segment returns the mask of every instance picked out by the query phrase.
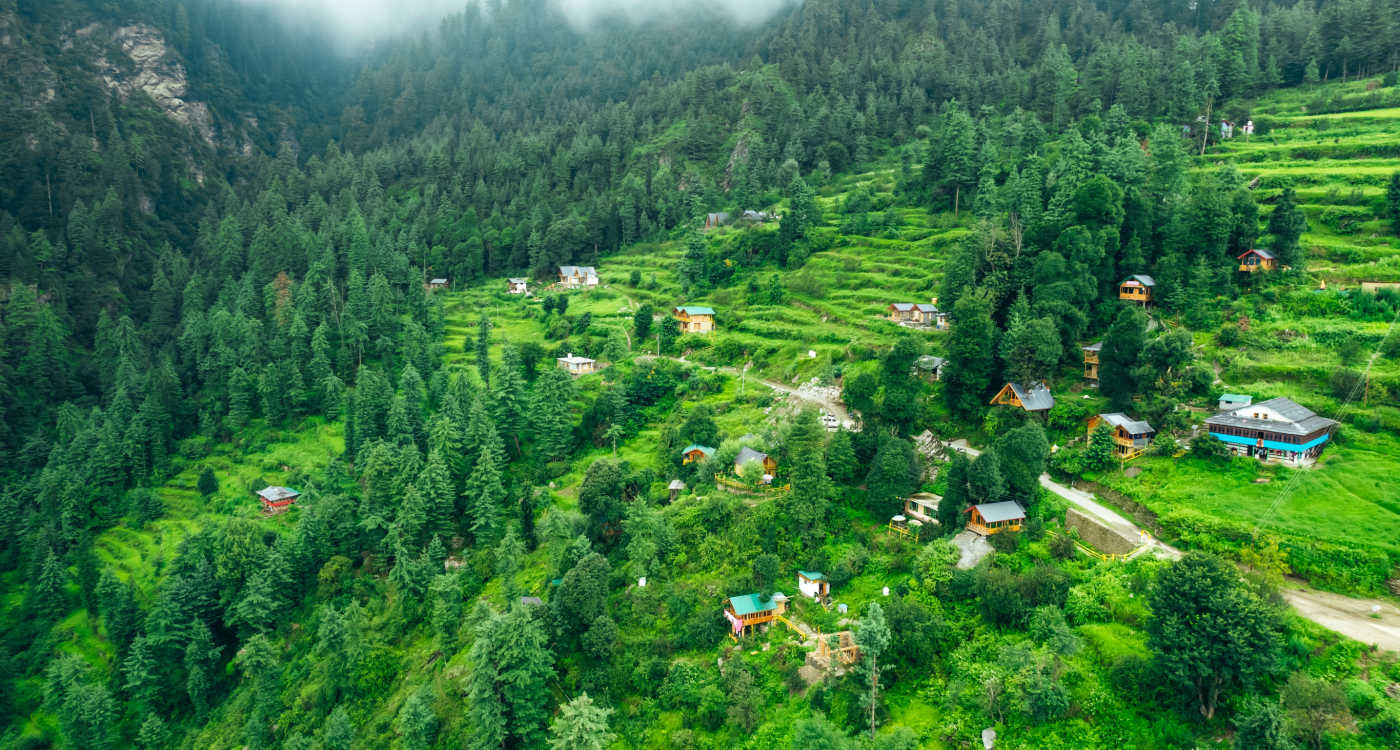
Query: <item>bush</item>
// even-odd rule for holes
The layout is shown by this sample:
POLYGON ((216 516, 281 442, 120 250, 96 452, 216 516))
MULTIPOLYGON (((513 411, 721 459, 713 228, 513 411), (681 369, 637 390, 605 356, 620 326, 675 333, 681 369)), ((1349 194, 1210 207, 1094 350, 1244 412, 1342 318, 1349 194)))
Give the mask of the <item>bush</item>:
POLYGON ((1051 555, 1056 559, 1065 560, 1071 559, 1074 555, 1075 549, 1074 540, 1066 533, 1060 533, 1054 535, 1049 542, 1049 547, 1051 555))
POLYGON ((1007 531, 991 535, 987 538, 989 543, 995 551, 1001 554, 1010 554, 1015 552, 1019 546, 1021 534, 1019 532, 1007 531))
POLYGON ((1216 342, 1219 346, 1226 347, 1233 347, 1239 344, 1241 337, 1239 328, 1234 325, 1225 325, 1219 329, 1215 337, 1216 342))

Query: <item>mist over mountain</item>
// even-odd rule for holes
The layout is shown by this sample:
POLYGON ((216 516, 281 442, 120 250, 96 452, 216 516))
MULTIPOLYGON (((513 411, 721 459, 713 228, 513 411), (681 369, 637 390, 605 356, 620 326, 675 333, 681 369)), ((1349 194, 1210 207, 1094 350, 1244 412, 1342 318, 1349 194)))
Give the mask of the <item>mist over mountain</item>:
MULTIPOLYGON (((317 25, 337 38, 337 46, 344 51, 354 50, 365 44, 430 30, 446 15, 461 12, 470 5, 478 5, 487 18, 498 5, 490 2, 467 2, 463 0, 235 0, 250 6, 274 10, 287 23, 317 25)), ((650 22, 676 20, 687 17, 723 19, 735 25, 746 26, 763 22, 801 0, 549 0, 548 7, 559 13, 577 30, 594 30, 601 24, 633 26, 650 22)))

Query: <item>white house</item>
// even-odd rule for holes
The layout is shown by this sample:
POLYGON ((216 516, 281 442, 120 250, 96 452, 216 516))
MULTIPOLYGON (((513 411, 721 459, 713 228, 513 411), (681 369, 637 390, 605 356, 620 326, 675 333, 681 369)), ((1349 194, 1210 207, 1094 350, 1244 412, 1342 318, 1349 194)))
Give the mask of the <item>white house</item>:
POLYGON ((526 294, 528 290, 528 280, 525 278, 508 278, 508 289, 510 294, 526 294))
POLYGON ((822 572, 798 570, 797 575, 797 583, 800 594, 805 597, 812 598, 820 598, 829 595, 829 582, 822 572))

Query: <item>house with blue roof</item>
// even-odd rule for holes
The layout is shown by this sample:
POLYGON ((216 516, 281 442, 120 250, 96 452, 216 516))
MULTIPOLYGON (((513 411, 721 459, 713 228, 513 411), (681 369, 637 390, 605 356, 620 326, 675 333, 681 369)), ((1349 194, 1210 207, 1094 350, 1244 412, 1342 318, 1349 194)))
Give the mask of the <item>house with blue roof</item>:
POLYGON ((691 444, 682 451, 682 464, 686 465, 703 461, 713 456, 715 452, 715 448, 695 444, 691 444))

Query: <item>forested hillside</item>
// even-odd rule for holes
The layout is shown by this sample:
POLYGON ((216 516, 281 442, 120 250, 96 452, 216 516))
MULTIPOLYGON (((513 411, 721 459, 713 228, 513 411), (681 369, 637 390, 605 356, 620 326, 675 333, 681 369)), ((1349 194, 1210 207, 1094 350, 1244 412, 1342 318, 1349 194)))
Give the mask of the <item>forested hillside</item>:
POLYGON ((1290 614, 1285 575, 1340 593, 1386 596, 1400 569, 1398 296, 1358 284, 1400 281, 1399 2, 809 1, 753 26, 710 13, 576 29, 546 0, 471 5, 428 31, 346 53, 336 39, 232 0, 0 3, 0 655, 6 747, 970 747, 991 726, 1003 747, 1390 746, 1400 738, 1400 669, 1395 658, 1290 614), (1230 456, 1200 424, 1228 388, 1293 399, 1342 423, 1316 468, 1295 470, 1230 456), (1039 480, 1043 471, 1090 486, 1187 554, 1112 556, 1069 527, 1068 498, 1039 480), (1085 421, 1102 409, 1150 421, 1157 436, 1129 473, 1085 421), (959 564, 966 506, 1015 500, 1025 523, 982 542, 983 562, 959 564), (747 594, 793 596, 784 622, 733 637, 723 607, 747 594), (1042 381, 1058 400, 1044 417, 988 402, 1006 384, 1042 381), (886 320, 888 304, 928 301, 948 316, 948 326, 912 328, 886 320), (888 521, 919 490, 943 498, 923 532, 888 521), (714 310, 715 334, 685 334, 670 310, 681 303, 714 310), (1156 279, 1151 309, 1119 301, 1119 283, 1139 273, 1156 279), (795 571, 821 572, 834 591, 826 604, 796 596, 795 571), (557 265, 596 265, 598 288, 562 289, 557 265), (286 513, 264 513, 255 492, 273 485, 301 493, 286 513), (1238 256, 1259 247, 1280 262, 1276 274, 1242 274, 1238 256), (1085 389, 1081 346, 1103 342, 1098 389, 1085 389), (855 662, 811 659, 843 631, 855 662), (554 364, 579 355, 602 366, 577 378, 554 364), (774 467, 734 464, 745 448, 769 453, 774 467), (764 213, 700 232, 710 214, 764 213), (981 448, 975 459, 941 448, 955 437, 981 448), (527 278, 531 295, 508 295, 505 277, 527 278), (936 381, 922 369, 926 354, 946 360, 936 381))

